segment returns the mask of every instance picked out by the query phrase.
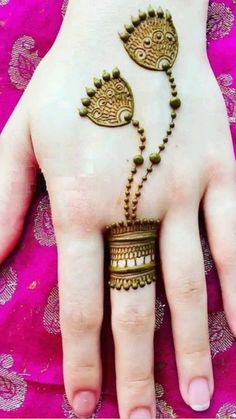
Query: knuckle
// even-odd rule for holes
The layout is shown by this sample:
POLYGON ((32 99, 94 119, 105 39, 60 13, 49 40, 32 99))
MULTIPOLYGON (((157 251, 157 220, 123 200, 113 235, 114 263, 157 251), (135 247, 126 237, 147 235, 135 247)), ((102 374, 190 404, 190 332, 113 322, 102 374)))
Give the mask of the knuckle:
POLYGON ((175 301, 192 300, 199 300, 205 297, 205 287, 203 282, 195 279, 190 276, 185 276, 175 280, 175 283, 170 285, 170 288, 168 292, 171 299, 175 301))
POLYGON ((224 157, 222 160, 222 155, 218 155, 220 154, 214 150, 212 151, 206 155, 207 161, 207 173, 211 181, 217 181, 221 182, 224 181, 230 177, 234 177, 235 176, 234 163, 232 158, 232 163, 228 158, 227 165, 224 157))
POLYGON ((150 376, 143 376, 135 377, 135 379, 126 379, 125 384, 126 387, 129 392, 129 394, 132 393, 137 394, 142 394, 147 392, 151 389, 152 389, 154 385, 153 382, 153 375, 148 375, 150 376))
POLYGON ((192 199, 192 195, 193 187, 189 177, 179 173, 175 173, 171 176, 170 187, 170 193, 171 201, 175 204, 181 204, 184 202, 189 202, 190 199, 192 199))
POLYGON ((70 191, 65 191, 59 195, 63 198, 56 198, 56 202, 54 202, 53 220, 54 226, 57 231, 67 231, 73 229, 77 227, 82 230, 96 226, 98 222, 98 216, 96 212, 96 207, 93 203, 89 191, 84 192, 84 190, 80 191, 78 188, 70 191))
POLYGON ((123 330, 134 333, 141 332, 146 332, 147 330, 154 329, 155 318, 154 317, 154 311, 150 310, 139 307, 127 306, 112 315, 112 323, 113 329, 117 330, 123 330))
POLYGON ((208 344, 204 345, 193 348, 186 347, 182 348, 181 349, 180 351, 176 350, 177 356, 179 355, 181 358, 185 357, 186 358, 193 359, 195 363, 196 362, 197 362, 210 357, 210 350, 208 344))
POLYGON ((102 315, 96 311, 95 313, 94 307, 89 307, 88 304, 85 308, 80 302, 71 303, 71 302, 64 307, 63 306, 62 313, 62 322, 65 328, 73 333, 78 333, 76 334, 84 333, 96 332, 101 329, 102 319, 102 315))
POLYGON ((236 256, 236 252, 234 247, 233 246, 229 246, 225 241, 222 246, 222 244, 216 247, 214 251, 214 259, 218 269, 221 270, 226 271, 230 270, 235 266, 236 256))

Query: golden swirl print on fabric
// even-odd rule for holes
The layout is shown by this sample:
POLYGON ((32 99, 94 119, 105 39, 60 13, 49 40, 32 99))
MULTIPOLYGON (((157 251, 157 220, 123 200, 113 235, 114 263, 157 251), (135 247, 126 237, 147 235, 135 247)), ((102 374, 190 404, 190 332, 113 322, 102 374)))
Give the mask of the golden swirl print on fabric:
POLYGON ((164 319, 165 309, 165 304, 162 303, 159 298, 156 299, 155 308, 155 331, 158 331, 160 329, 164 319))
POLYGON ((34 236, 37 241, 41 246, 45 246, 50 247, 55 245, 56 243, 51 213, 50 203, 48 195, 45 195, 40 201, 37 207, 35 216, 34 221, 34 236))
POLYGON ((234 15, 230 7, 228 7, 223 3, 218 3, 214 2, 209 5, 208 15, 207 32, 210 39, 215 40, 223 38, 229 34, 233 26, 234 22, 234 15))
POLYGON ((214 262, 211 253, 208 241, 204 233, 201 232, 200 236, 202 249, 204 260, 205 274, 209 274, 212 270, 214 267, 214 262))
POLYGON ((234 82, 235 82, 231 74, 221 74, 221 75, 217 77, 217 80, 221 89, 226 105, 228 113, 230 123, 236 123, 236 88, 232 86, 234 82))
POLYGON ((225 403, 225 404, 221 406, 216 415, 216 419, 235 419, 236 417, 236 404, 230 403, 225 403))
POLYGON ((0 305, 4 305, 5 304, 11 299, 14 294, 16 290, 18 277, 16 271, 11 267, 3 267, 1 268, 0 269, 0 305))
POLYGON ((44 326, 46 330, 49 334, 53 334, 55 335, 60 333, 59 309, 59 295, 58 288, 56 285, 51 291, 49 295, 47 303, 44 311, 43 322, 44 326))
POLYGON ((221 312, 214 312, 209 314, 208 323, 209 333, 210 347, 213 359, 218 353, 228 350, 232 346, 235 341, 234 336, 227 322, 225 314, 222 310, 221 312))
POLYGON ((62 4, 61 11, 63 17, 64 17, 68 6, 69 0, 64 0, 62 4))
POLYGON ((12 83, 16 88, 20 90, 24 90, 27 86, 33 74, 41 59, 38 55, 38 53, 35 49, 35 41, 32 37, 24 35, 16 40, 13 46, 11 54, 11 58, 8 71, 10 79, 12 83))
POLYGON ((132 24, 125 25, 125 32, 120 36, 124 44, 125 49, 133 60, 140 65, 145 68, 162 71, 164 65, 168 64, 172 68, 178 53, 178 36, 170 14, 168 11, 164 12, 160 7, 156 12, 151 6, 147 12, 140 12, 138 17, 132 18, 132 24))
POLYGON ((27 389, 27 385, 23 377, 15 372, 10 370, 13 367, 14 361, 13 357, 10 355, 2 354, 0 357, 0 410, 7 412, 16 410, 20 408, 24 402, 27 389))
POLYGON ((162 385, 158 383, 155 384, 156 404, 156 418, 165 419, 173 419, 177 418, 177 416, 172 407, 167 404, 163 398, 165 391, 164 393, 164 389, 162 385))

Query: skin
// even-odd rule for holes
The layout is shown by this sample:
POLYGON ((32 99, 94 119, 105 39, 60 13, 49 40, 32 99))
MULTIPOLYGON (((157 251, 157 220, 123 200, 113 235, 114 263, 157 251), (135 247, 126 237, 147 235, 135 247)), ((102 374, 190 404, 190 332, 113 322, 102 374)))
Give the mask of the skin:
MULTIPOLYGON (((110 129, 98 127, 88 120, 80 118, 77 111, 80 101, 94 76, 99 77, 105 67, 110 72, 116 65, 130 83, 135 97, 136 118, 140 120, 147 134, 149 151, 156 151, 169 123, 169 88, 164 75, 142 69, 128 57, 116 34, 139 8, 145 9, 150 4, 145 0, 137 0, 135 5, 128 5, 126 0, 104 1, 94 10, 92 0, 70 1, 66 17, 54 46, 39 65, 26 91, 1 134, 0 149, 0 263, 6 258, 18 242, 34 190, 35 178, 39 168, 44 173, 51 202, 53 220, 57 242, 61 324, 64 356, 64 378, 68 399, 78 416, 89 416, 100 396, 102 373, 100 353, 100 334, 103 315, 103 232, 106 225, 123 219, 123 194, 132 159, 137 150, 137 136, 132 126, 110 129), (77 394, 81 391, 93 391, 96 399, 89 407, 88 398, 78 405, 77 394)), ((207 299, 203 257, 199 237, 198 218, 199 206, 203 209, 212 253, 219 273, 225 312, 231 329, 236 337, 236 266, 235 259, 236 237, 236 223, 235 164, 224 102, 208 62, 205 44, 207 0, 175 0, 163 0, 162 6, 171 9, 179 35, 180 52, 173 70, 183 105, 180 111, 175 132, 163 156, 163 162, 152 174, 144 189, 138 212, 139 217, 161 218, 162 223, 160 238, 161 260, 167 298, 170 305, 180 391, 184 401, 196 410, 203 410, 202 395, 189 389, 193 379, 208 380, 209 393, 204 395, 210 402, 214 389, 214 384, 209 346, 207 314, 207 299)), ((118 403, 121 418, 129 418, 138 408, 143 409, 136 417, 155 417, 155 399, 153 369, 153 345, 155 306, 155 285, 127 293, 111 291, 112 327, 114 338, 118 403)))

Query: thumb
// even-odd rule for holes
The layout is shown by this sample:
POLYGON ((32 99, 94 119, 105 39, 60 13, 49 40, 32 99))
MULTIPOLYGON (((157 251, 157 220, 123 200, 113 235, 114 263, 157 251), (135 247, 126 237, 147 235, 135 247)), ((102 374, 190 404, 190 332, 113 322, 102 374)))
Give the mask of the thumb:
POLYGON ((30 204, 34 190, 36 178, 37 164, 35 159, 31 142, 29 128, 26 114, 22 106, 18 105, 1 134, 0 139, 0 263, 8 256, 15 246, 21 235, 26 214, 30 204))

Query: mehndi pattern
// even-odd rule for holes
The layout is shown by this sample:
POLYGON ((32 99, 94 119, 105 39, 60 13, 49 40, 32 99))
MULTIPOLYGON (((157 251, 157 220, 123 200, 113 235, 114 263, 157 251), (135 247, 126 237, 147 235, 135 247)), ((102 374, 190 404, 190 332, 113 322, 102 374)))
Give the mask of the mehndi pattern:
POLYGON ((130 86, 122 76, 120 70, 116 68, 110 73, 104 71, 102 78, 94 79, 95 88, 87 89, 87 97, 82 99, 83 108, 79 112, 82 117, 87 117, 98 125, 106 127, 120 127, 131 123, 136 131, 139 138, 138 151, 133 158, 131 170, 127 180, 124 197, 124 220, 107 227, 110 250, 110 278, 109 283, 110 287, 119 290, 136 289, 152 283, 156 281, 156 261, 155 248, 160 220, 138 219, 137 214, 139 204, 144 186, 154 168, 161 164, 162 159, 161 155, 164 151, 176 125, 177 112, 181 105, 172 71, 172 67, 177 57, 178 49, 178 36, 169 11, 164 12, 160 7, 156 12, 151 6, 147 13, 140 11, 138 17, 132 18, 132 24, 125 25, 126 32, 119 34, 124 46, 130 57, 138 64, 147 69, 165 72, 169 82, 171 94, 169 103, 170 107, 170 122, 162 141, 158 148, 149 154, 148 161, 136 189, 133 188, 135 176, 145 164, 144 152, 147 147, 147 140, 144 129, 138 120, 134 119, 134 97, 130 86))

